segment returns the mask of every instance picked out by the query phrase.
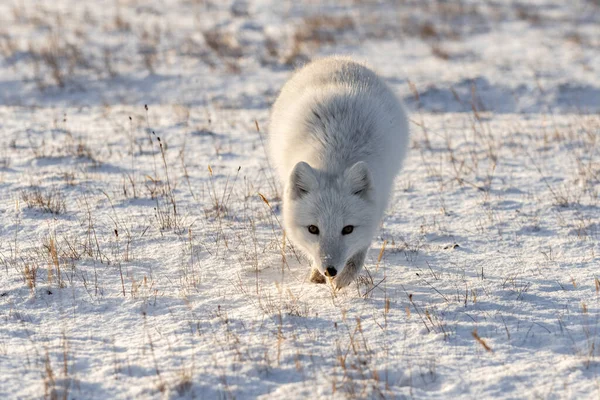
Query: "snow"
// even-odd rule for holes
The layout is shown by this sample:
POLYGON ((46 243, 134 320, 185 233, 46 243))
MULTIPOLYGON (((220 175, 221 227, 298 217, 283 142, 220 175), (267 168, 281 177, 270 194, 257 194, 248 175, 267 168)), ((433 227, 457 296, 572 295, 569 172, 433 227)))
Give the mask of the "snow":
POLYGON ((40 2, 27 0, 0 3, 0 223, 0 398, 476 398, 595 398, 600 396, 600 220, 599 215, 600 145, 600 8, 595 1, 477 2, 408 2, 168 1, 40 2), (281 225, 279 187, 264 155, 270 105, 294 67, 316 56, 335 53, 352 54, 371 63, 406 102, 411 117, 411 149, 379 234, 374 238, 361 279, 341 292, 308 282, 309 266, 285 239, 281 225))

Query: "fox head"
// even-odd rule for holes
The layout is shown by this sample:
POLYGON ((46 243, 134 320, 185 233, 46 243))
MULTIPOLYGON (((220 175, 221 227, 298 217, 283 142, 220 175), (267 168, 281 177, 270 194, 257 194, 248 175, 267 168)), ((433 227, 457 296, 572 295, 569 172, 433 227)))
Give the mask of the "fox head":
POLYGON ((368 166, 365 162, 358 162, 339 175, 334 176, 313 168, 305 162, 299 162, 294 167, 285 188, 284 211, 284 218, 287 234, 293 243, 312 259, 313 265, 325 276, 334 277, 342 272, 348 260, 356 253, 369 247, 374 231, 378 224, 376 210, 374 203, 374 188, 368 166))

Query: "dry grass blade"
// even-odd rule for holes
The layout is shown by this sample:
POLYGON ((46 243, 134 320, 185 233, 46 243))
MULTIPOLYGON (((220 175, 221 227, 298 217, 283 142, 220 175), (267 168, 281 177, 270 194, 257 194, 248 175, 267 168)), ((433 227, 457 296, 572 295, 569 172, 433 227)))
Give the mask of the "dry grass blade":
POLYGON ((268 205, 266 206, 270 206, 268 207, 271 208, 271 206, 269 202, 265 196, 263 194, 259 193, 258 194, 264 203, 268 205))
POLYGON ((376 272, 377 272, 381 261, 386 248, 387 242, 385 239, 380 250, 377 260, 376 268, 376 272))
POLYGON ((486 343, 484 339, 481 338, 478 334, 476 328, 472 333, 473 338, 487 351, 489 352, 493 352, 493 351, 490 346, 486 343))

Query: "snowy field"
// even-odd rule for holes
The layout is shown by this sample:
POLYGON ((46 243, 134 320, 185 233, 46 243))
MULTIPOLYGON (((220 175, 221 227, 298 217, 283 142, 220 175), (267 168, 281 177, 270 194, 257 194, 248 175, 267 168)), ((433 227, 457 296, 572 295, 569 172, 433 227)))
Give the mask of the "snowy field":
POLYGON ((403 1, 151 0, 52 1, 6 0, 0 7, 0 399, 122 399, 487 398, 600 399, 600 3, 596 0, 477 1, 407 0, 403 1), (308 282, 309 265, 285 238, 281 224, 281 189, 265 156, 269 107, 294 68, 320 55, 351 54, 369 62, 405 101, 411 117, 411 149, 386 216, 368 254, 365 270, 353 285, 339 292, 308 282))

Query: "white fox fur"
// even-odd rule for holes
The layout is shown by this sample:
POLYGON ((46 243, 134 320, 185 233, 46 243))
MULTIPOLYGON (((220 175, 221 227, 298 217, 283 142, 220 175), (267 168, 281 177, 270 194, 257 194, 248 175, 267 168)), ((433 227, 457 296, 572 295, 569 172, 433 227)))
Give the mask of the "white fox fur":
POLYGON ((295 73, 282 89, 272 109, 269 132, 270 158, 284 186, 283 211, 286 234, 311 260, 312 269, 311 282, 325 283, 325 276, 334 277, 332 282, 337 289, 350 285, 362 267, 366 254, 386 208, 394 180, 400 169, 407 151, 409 131, 407 119, 403 106, 386 84, 368 67, 349 58, 333 56, 312 62, 295 73), (350 233, 343 234, 342 229, 350 226, 354 227, 350 233))

